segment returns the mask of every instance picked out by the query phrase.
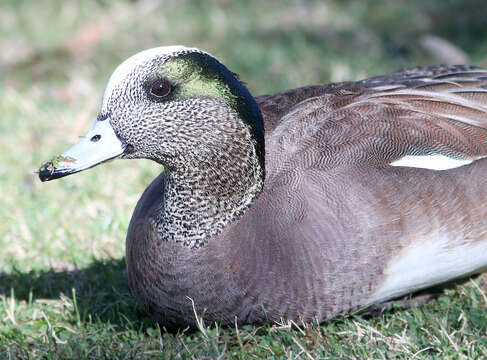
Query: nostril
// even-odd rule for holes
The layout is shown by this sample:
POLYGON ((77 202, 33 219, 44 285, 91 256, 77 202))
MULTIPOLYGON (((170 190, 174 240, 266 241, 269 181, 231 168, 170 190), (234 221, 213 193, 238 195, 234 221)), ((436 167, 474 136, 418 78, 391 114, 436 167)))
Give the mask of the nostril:
POLYGON ((96 142, 100 140, 101 139, 101 135, 95 135, 90 139, 92 142, 96 142))

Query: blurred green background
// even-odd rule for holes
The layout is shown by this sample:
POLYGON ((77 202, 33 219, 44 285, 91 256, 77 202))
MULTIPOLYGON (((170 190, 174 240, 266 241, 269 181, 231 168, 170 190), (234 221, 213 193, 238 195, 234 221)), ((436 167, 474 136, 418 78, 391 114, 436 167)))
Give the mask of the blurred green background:
POLYGON ((389 357, 393 354, 406 359, 419 351, 423 356, 486 357, 485 290, 475 286, 462 288, 416 312, 398 312, 371 320, 342 320, 300 331, 272 326, 244 329, 243 336, 234 329, 183 336, 162 335, 156 325, 139 311, 127 288, 124 261, 124 239, 130 216, 140 194, 161 169, 147 161, 118 161, 57 181, 41 184, 35 173, 42 162, 63 151, 86 131, 96 116, 106 82, 114 68, 127 57, 143 49, 162 45, 181 44, 199 47, 215 55, 242 78, 255 96, 315 83, 358 79, 418 65, 441 63, 467 63, 487 67, 487 4, 486 0, 312 1, 149 0, 129 1, 85 0, 60 1, 0 0, 0 7, 0 308, 0 358, 132 358, 159 356, 290 357, 389 357))

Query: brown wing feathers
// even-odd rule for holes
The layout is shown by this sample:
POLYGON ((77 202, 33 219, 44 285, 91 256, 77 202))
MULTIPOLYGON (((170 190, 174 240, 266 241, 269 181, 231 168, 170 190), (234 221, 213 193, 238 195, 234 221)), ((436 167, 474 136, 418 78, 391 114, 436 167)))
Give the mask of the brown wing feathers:
MULTIPOLYGON (((288 152, 299 147, 286 132, 297 132, 301 135, 294 137, 302 146, 307 143, 320 147, 323 154, 336 157, 327 161, 328 165, 332 164, 369 161, 387 163, 406 155, 417 155, 438 154, 461 159, 474 159, 487 156, 487 70, 465 66, 436 66, 410 69, 400 72, 356 82, 326 85, 320 88, 314 87, 307 95, 305 89, 298 89, 277 95, 286 111, 272 135, 274 137, 286 136, 286 141, 276 139, 281 147, 280 151, 288 152), (303 97, 298 94, 315 96, 295 105, 294 101, 303 97)), ((290 159, 289 154, 278 156, 279 160, 290 159)), ((261 109, 266 109, 266 100, 262 98, 261 109)), ((265 120, 267 115, 263 110, 265 120)))
MULTIPOLYGON (((455 70, 453 74, 443 73, 438 77, 430 79, 424 79, 425 84, 410 88, 406 87, 388 91, 373 93, 368 98, 371 103, 393 101, 390 105, 392 112, 396 111, 406 129, 422 127, 422 135, 414 138, 409 130, 408 142, 416 140, 422 142, 425 150, 429 150, 443 155, 461 158, 479 158, 487 155, 487 71, 476 69, 461 73, 455 70)), ((412 147, 413 152, 418 145, 412 147)))

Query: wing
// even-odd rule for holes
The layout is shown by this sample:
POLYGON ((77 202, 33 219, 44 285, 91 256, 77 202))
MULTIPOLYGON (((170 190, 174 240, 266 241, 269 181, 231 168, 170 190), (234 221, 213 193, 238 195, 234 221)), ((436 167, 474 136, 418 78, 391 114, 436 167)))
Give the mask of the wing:
POLYGON ((384 76, 367 79, 354 83, 342 83, 328 88, 314 89, 314 93, 324 91, 289 108, 267 139, 269 171, 276 166, 282 169, 293 165, 292 158, 301 153, 308 166, 323 168, 361 164, 388 165, 408 156, 429 156, 436 155, 459 160, 474 160, 487 156, 487 70, 465 66, 437 66, 416 68, 384 76))
POLYGON ((279 121, 297 104, 307 99, 328 93, 339 87, 343 83, 336 83, 338 84, 315 85, 298 88, 270 95, 263 95, 255 98, 263 115, 265 132, 269 133, 274 130, 279 121))
MULTIPOLYGON (((411 68, 385 75, 373 77, 355 82, 344 82, 307 86, 289 90, 280 93, 258 96, 255 98, 263 115, 266 131, 272 131, 280 120, 296 105, 309 98, 326 94, 331 94, 341 90, 352 90, 356 91, 360 89, 394 85, 400 85, 406 87, 413 87, 427 85, 432 81, 437 81, 444 77, 448 77, 461 75, 463 82, 467 81, 466 76, 474 76, 478 75, 479 68, 466 65, 445 66, 442 65, 438 66, 426 66, 411 68)), ((473 78, 472 83, 473 86, 475 81, 473 78)))

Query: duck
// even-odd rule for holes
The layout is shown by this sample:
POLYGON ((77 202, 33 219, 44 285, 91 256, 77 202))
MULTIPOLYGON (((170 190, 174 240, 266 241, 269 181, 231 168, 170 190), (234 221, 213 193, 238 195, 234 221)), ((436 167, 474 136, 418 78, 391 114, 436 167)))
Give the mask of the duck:
POLYGON ((151 159, 161 165, 161 174, 145 189, 133 212, 126 238, 126 262, 129 287, 141 309, 167 327, 195 326, 199 315, 204 321, 222 324, 258 324, 275 321, 321 322, 485 271, 487 264, 487 70, 467 65, 417 67, 364 80, 309 86, 253 98, 245 84, 216 57, 198 48, 183 46, 162 46, 134 54, 115 69, 107 84, 99 114, 81 141, 40 167, 39 179, 45 181, 67 176, 113 159, 151 159))

